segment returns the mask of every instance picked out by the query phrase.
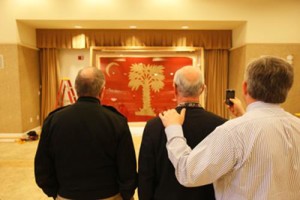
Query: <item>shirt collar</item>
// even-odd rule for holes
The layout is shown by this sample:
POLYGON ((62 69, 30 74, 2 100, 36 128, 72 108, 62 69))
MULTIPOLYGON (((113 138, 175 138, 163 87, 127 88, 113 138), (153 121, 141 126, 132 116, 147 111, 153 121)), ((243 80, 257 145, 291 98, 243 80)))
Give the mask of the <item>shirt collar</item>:
POLYGON ((247 112, 255 109, 265 108, 276 109, 280 109, 280 104, 268 103, 267 103, 260 101, 256 101, 248 105, 246 110, 247 112))

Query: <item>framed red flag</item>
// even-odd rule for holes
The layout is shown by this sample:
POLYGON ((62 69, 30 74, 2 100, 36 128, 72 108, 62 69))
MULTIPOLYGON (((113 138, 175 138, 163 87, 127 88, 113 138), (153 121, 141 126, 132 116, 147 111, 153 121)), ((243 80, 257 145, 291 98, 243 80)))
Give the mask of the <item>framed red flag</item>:
POLYGON ((91 50, 91 65, 96 66, 104 72, 106 81, 104 97, 101 103, 104 105, 109 105, 114 107, 120 112, 127 117, 129 122, 144 122, 156 116, 164 110, 176 107, 177 103, 174 95, 173 78, 176 70, 184 66, 191 65, 201 68, 203 61, 203 54, 202 49, 196 48, 175 48, 143 47, 139 48, 93 47, 91 50))

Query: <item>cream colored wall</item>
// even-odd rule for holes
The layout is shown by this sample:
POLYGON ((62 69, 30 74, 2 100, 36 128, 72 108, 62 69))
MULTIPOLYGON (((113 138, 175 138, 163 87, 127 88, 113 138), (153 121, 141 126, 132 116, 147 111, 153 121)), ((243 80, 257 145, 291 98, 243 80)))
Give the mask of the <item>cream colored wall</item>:
MULTIPOLYGON (((79 70, 83 68, 83 67, 90 66, 90 59, 89 50, 85 49, 60 49, 59 52, 59 59, 60 73, 60 77, 63 79, 68 79, 70 80, 73 87, 75 88, 75 79, 79 70), (82 60, 78 60, 78 56, 82 56, 85 58, 82 60)), ((65 95, 64 100, 64 105, 66 105, 70 104, 70 100, 67 95, 65 95)), ((75 89, 74 91, 77 96, 75 89)))
POLYGON ((77 50, 79 49, 60 49, 59 54, 60 75, 63 78, 68 78, 70 79, 73 86, 75 85, 75 79, 79 70, 84 67, 89 66, 90 66, 90 54, 89 50, 85 49, 77 50), (78 56, 82 56, 85 58, 82 60, 78 60, 78 56))
POLYGON ((247 30, 245 43, 300 43, 300 39, 299 35, 300 31, 300 27, 296 19, 300 19, 300 1, 292 0, 288 1, 255 1, 257 2, 249 5, 244 5, 242 12, 245 12, 249 20, 247 20, 247 30), (247 8, 250 7, 250 9, 247 8))
POLYGON ((233 48, 241 47, 242 46, 246 43, 247 27, 247 23, 245 23, 232 30, 232 44, 233 48))
POLYGON ((19 65, 19 76, 20 92, 21 112, 22 132, 35 128, 40 126, 40 76, 38 58, 38 50, 32 49, 18 45, 19 65))
POLYGON ((263 55, 272 55, 280 57, 286 59, 287 55, 293 55, 294 59, 293 61, 294 73, 295 73, 294 78, 294 84, 292 88, 289 93, 288 97, 286 102, 281 106, 289 112, 293 114, 299 112, 300 112, 300 103, 299 105, 300 94, 300 44, 248 44, 248 45, 232 50, 230 54, 230 58, 229 75, 230 73, 229 82, 229 87, 236 89, 238 97, 242 98, 241 87, 241 83, 242 85, 244 71, 247 64, 249 62, 254 58, 259 57, 263 55))
POLYGON ((300 1, 294 0, 277 1, 269 0, 226 0, 228 1, 218 0, 211 1, 203 0, 192 0, 188 1, 180 0, 143 0, 139 1, 103 0, 78 0, 74 1, 32 0, 0 0, 0 14, 1 12, 0 26, 5 28, 1 30, 0 43, 17 43, 24 42, 30 44, 34 42, 30 37, 26 41, 18 36, 18 29, 16 20, 21 19, 44 20, 137 20, 180 20, 203 21, 246 21, 248 25, 241 27, 237 27, 234 31, 235 37, 233 38, 235 47, 247 43, 300 43, 300 27, 296 19, 300 19, 300 1), (239 35, 242 35, 243 40, 235 41, 235 38, 239 39, 239 35))
POLYGON ((17 41, 20 41, 17 43, 19 43, 26 46, 34 48, 35 46, 36 48, 36 30, 33 28, 23 24, 24 23, 21 23, 17 22, 17 26, 18 32, 17 39, 18 37, 17 41))
POLYGON ((1 31, 0 40, 0 44, 4 44, 2 43, 9 44, 13 44, 17 43, 18 39, 18 32, 16 24, 15 9, 16 9, 14 5, 12 5, 10 1, 6 0, 2 1, 0 1, 0 11, 1 15, 0 22, 1 31))

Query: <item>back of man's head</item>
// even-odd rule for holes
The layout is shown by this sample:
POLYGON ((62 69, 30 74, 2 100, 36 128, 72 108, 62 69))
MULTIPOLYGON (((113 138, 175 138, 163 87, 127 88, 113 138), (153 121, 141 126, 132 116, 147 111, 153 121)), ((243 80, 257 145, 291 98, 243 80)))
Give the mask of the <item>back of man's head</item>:
POLYGON ((286 99, 288 93, 293 83, 293 76, 294 78, 293 68, 290 64, 283 59, 271 56, 267 56, 256 59, 249 64, 245 73, 245 80, 247 83, 247 90, 250 96, 255 99, 268 103, 283 103, 286 99))
POLYGON ((105 82, 105 78, 101 70, 100 70, 95 67, 85 67, 78 72, 75 82, 75 87, 77 94, 79 97, 84 96, 99 97, 100 92, 101 90, 104 86, 105 82))
POLYGON ((178 94, 182 96, 183 97, 199 97, 202 91, 202 89, 204 85, 203 76, 199 68, 198 68, 191 66, 185 66, 176 71, 175 75, 174 76, 173 82, 177 90, 178 94))

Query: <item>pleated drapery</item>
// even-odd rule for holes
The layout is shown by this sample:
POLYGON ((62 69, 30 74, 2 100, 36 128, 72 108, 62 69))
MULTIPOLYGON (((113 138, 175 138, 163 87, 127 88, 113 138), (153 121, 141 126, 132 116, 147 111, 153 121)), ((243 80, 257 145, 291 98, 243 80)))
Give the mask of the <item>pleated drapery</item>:
POLYGON ((59 82, 59 72, 60 72, 59 68, 57 52, 57 49, 51 48, 45 48, 40 51, 40 57, 41 79, 41 86, 42 84, 41 93, 41 117, 42 121, 44 120, 51 111, 55 109, 57 92, 58 92, 59 82))
POLYGON ((206 109, 226 118, 228 113, 226 108, 224 104, 225 96, 225 91, 228 86, 228 76, 229 54, 229 50, 205 50, 205 79, 207 87, 206 109))
POLYGON ((201 47, 205 49, 231 49, 231 30, 197 30, 193 31, 173 30, 72 30, 57 30, 37 29, 37 48, 65 48, 69 49, 78 48, 89 48, 93 46, 151 46, 176 47, 180 46, 195 47, 201 47))

